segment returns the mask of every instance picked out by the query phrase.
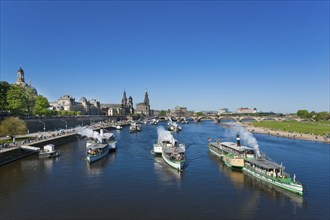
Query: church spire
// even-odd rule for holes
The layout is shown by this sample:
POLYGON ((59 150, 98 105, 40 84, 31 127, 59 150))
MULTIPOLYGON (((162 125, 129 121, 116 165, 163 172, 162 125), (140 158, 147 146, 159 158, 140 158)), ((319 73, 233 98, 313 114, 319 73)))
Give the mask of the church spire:
POLYGON ((146 88, 145 94, 144 103, 147 105, 149 105, 149 101, 147 89, 146 88))
POLYGON ((127 102, 126 91, 124 88, 124 91, 122 101, 122 107, 125 108, 127 107, 127 102))

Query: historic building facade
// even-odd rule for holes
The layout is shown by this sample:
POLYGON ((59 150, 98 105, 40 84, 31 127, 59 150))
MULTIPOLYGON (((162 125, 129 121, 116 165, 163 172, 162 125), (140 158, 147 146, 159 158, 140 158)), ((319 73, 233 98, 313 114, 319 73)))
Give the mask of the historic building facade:
POLYGON ((70 111, 81 112, 82 115, 100 115, 101 113, 101 109, 100 102, 95 99, 93 99, 89 101, 84 97, 81 98, 79 102, 76 102, 74 97, 67 95, 63 95, 65 96, 60 97, 57 101, 49 103, 52 109, 55 110, 63 110, 70 111))
POLYGON ((122 103, 121 107, 124 109, 125 115, 129 115, 134 114, 133 101, 133 99, 130 95, 127 102, 126 92, 125 89, 123 95, 122 99, 122 103))
POLYGON ((136 111, 134 111, 138 114, 139 114, 147 116, 151 116, 152 114, 152 112, 150 108, 150 104, 147 90, 145 93, 145 95, 144 102, 140 103, 139 102, 136 106, 136 111))
POLYGON ((240 107, 242 108, 238 108, 236 112, 238 114, 242 114, 253 113, 257 113, 257 109, 256 108, 250 109, 251 108, 246 108, 240 107))
POLYGON ((188 112, 186 107, 178 106, 176 106, 175 109, 170 109, 169 111, 169 115, 167 116, 182 117, 187 116, 187 114, 188 112))
POLYGON ((125 116, 134 114, 133 101, 133 99, 130 95, 128 99, 127 98, 126 93, 125 89, 124 91, 121 104, 102 104, 102 110, 106 115, 113 116, 125 116))

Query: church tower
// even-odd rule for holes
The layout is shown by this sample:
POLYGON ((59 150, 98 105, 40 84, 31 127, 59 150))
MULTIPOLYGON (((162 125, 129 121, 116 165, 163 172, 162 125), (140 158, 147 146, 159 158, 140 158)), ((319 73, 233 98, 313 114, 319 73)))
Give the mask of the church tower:
POLYGON ((145 114, 148 116, 150 116, 151 112, 150 114, 150 107, 148 95, 148 93, 146 90, 145 95, 144 101, 145 107, 145 114))
POLYGON ((127 108, 127 101, 126 92, 124 88, 124 91, 122 101, 122 108, 127 108))
POLYGON ((134 114, 133 101, 132 97, 131 96, 129 97, 128 106, 130 114, 134 114))
POLYGON ((148 93, 146 90, 145 95, 144 102, 148 107, 149 103, 148 93))
POLYGON ((24 71, 21 66, 20 67, 17 72, 17 77, 16 84, 19 85, 24 86, 26 85, 24 77, 24 71))

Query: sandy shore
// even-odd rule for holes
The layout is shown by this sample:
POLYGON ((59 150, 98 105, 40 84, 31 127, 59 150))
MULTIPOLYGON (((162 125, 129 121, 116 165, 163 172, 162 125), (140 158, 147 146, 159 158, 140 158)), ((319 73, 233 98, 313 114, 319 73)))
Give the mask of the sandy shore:
POLYGON ((324 142, 330 144, 330 138, 326 138, 322 136, 318 135, 306 134, 302 134, 300 133, 275 130, 268 129, 266 128, 254 127, 254 126, 243 123, 242 122, 241 126, 245 127, 248 131, 252 133, 256 133, 267 134, 275 136, 284 137, 302 140, 307 140, 311 141, 324 142))

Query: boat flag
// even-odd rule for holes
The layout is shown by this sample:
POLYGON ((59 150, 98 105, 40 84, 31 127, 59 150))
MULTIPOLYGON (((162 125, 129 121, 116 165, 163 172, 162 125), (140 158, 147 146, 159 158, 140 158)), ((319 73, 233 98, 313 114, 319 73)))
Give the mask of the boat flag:
POLYGON ((209 136, 208 141, 211 141, 211 138, 209 136))

